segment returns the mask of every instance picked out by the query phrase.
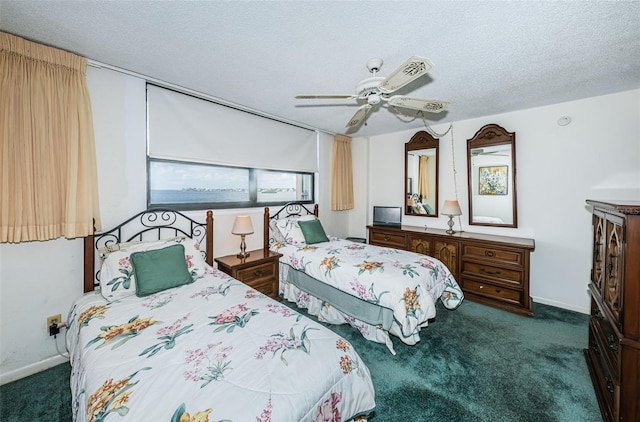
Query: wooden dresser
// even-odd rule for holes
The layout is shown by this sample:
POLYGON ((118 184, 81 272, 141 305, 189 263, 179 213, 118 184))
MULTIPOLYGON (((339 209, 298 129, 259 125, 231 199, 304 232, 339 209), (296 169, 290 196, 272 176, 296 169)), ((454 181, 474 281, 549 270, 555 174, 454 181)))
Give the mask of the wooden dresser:
POLYGON ((533 315, 529 287, 530 252, 534 251, 535 243, 533 239, 509 237, 466 232, 460 232, 449 235, 443 230, 404 226, 400 228, 379 226, 368 226, 369 234, 369 243, 377 245, 412 251, 434 257, 443 262, 453 274, 468 299, 515 313, 529 316, 533 315))
POLYGON ((589 289, 591 296, 591 314, 589 326, 589 347, 584 352, 604 421, 623 421, 640 422, 640 201, 603 202, 588 200, 588 204, 593 207, 593 248, 591 278, 589 289))

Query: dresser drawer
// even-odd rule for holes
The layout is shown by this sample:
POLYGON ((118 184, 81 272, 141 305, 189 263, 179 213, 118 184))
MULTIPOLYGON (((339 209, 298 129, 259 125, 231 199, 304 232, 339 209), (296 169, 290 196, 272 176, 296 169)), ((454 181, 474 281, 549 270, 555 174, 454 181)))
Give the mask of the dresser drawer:
POLYGON ((619 360, 620 341, 615 332, 607 320, 597 315, 591 317, 590 324, 590 329, 593 337, 597 342, 598 348, 602 357, 608 368, 608 372, 616 375, 615 381, 619 382, 617 371, 619 360))
POLYGON ((493 279, 516 285, 516 287, 522 284, 523 278, 523 272, 518 270, 514 270, 487 264, 464 261, 462 265, 462 275, 472 275, 485 278, 490 277, 493 279))
POLYGON ((236 278, 241 281, 248 284, 252 284, 254 281, 266 278, 271 279, 275 277, 276 271, 275 265, 278 264, 272 262, 259 265, 244 269, 238 270, 236 274, 236 278))
POLYGON ((465 258, 469 257, 473 258, 488 259, 516 265, 520 266, 524 266, 524 255, 522 251, 517 251, 493 247, 489 247, 471 244, 465 244, 463 247, 463 255, 465 258))
POLYGON ((406 249, 406 240, 407 236, 401 233, 380 232, 375 230, 370 232, 370 244, 373 244, 381 246, 385 246, 400 249, 406 249))
POLYGON ((519 290, 515 290, 473 280, 463 278, 461 283, 464 291, 472 294, 476 294, 492 298, 496 298, 516 302, 520 302, 522 293, 519 290))
POLYGON ((585 350, 587 364, 599 403, 604 421, 615 421, 614 416, 618 411, 620 392, 620 385, 614 379, 604 360, 600 346, 595 338, 593 331, 593 326, 590 326, 589 340, 590 340, 589 348, 585 350))

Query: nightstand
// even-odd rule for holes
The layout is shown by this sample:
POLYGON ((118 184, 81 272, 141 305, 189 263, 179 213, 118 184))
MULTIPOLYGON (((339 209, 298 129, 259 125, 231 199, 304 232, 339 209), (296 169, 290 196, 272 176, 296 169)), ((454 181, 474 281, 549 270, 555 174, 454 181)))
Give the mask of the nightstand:
POLYGON ((278 285, 279 283, 279 258, 283 255, 269 250, 266 254, 263 248, 257 250, 249 251, 249 256, 242 259, 237 257, 235 254, 217 258, 215 260, 219 270, 224 272, 266 295, 280 301, 278 285))

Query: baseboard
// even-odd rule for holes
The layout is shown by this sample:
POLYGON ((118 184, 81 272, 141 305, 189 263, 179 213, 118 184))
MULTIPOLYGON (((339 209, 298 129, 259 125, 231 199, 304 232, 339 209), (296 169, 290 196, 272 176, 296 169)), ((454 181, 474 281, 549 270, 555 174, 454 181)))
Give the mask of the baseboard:
POLYGON ((539 297, 533 297, 532 295, 532 300, 536 303, 538 303, 556 307, 581 313, 586 314, 590 314, 590 309, 577 306, 561 302, 539 297))
POLYGON ((8 372, 0 374, 0 385, 2 385, 37 373, 63 363, 68 362, 68 358, 57 355, 43 360, 8 372))

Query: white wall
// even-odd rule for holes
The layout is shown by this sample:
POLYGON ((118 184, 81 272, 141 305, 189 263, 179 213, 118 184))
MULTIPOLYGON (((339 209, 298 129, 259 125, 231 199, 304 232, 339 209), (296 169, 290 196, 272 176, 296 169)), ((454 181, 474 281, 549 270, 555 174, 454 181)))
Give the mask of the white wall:
MULTIPOLYGON (((461 220, 463 230, 536 239, 536 248, 531 257, 531 295, 535 301, 585 313, 589 313, 589 298, 587 292, 591 263, 590 240, 591 217, 585 205, 585 199, 640 199, 640 89, 620 93, 454 123, 454 147, 458 196, 463 212, 462 218, 455 223, 458 228, 461 220), (468 226, 466 143, 483 125, 495 123, 516 134, 518 229, 468 226), (567 126, 559 126, 556 121, 562 116, 570 116, 573 121, 567 126)), ((354 213, 366 216, 370 223, 372 205, 403 205, 404 145, 416 131, 406 131, 387 135, 357 139, 355 143, 368 142, 369 167, 356 176, 356 180, 368 180, 368 200, 360 202, 354 213)), ((455 198, 453 178, 451 136, 447 135, 440 139, 440 164, 439 193, 440 207, 446 199, 455 198)), ((403 224, 410 225, 446 228, 447 217, 432 218, 403 216, 403 224)), ((448 124, 433 127, 439 134, 447 130, 448 124)), ((363 230, 357 218, 349 223, 363 230)))
MULTIPOLYGON (((45 326, 47 316, 61 314, 64 321, 74 299, 82 294, 82 240, 57 239, 52 241, 0 245, 0 385, 66 361, 57 354, 54 338, 49 336, 45 326)), ((104 231, 108 230, 146 207, 146 129, 145 80, 106 69, 88 67, 87 80, 91 97, 96 143, 100 208, 104 231)), ((221 256, 239 252, 240 239, 230 233, 235 215, 248 213, 252 217, 255 233, 246 238, 248 250, 262 248, 263 207, 254 209, 215 210, 214 256, 221 256)), ((331 212, 329 196, 330 184, 330 162, 333 137, 321 133, 319 151, 319 174, 316 191, 324 226, 328 233, 338 236, 346 236, 349 212, 331 212)), ((187 213, 204 222, 205 211, 187 213)), ((64 336, 58 336, 59 348, 64 351, 64 336)))

